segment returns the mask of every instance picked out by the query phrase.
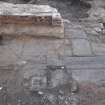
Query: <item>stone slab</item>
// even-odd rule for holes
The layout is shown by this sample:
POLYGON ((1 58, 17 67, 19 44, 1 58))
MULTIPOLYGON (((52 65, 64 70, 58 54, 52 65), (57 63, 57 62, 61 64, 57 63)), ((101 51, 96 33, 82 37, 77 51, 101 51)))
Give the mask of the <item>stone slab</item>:
POLYGON ((53 54, 49 55, 48 53, 47 60, 47 65, 58 65, 56 66, 60 65, 64 65, 63 59, 59 58, 58 55, 51 55, 53 54))
POLYGON ((75 69, 77 70, 72 70, 72 77, 79 81, 86 81, 97 82, 101 83, 105 81, 102 80, 105 80, 105 69, 85 69, 79 70, 81 69, 75 69))
POLYGON ((105 44, 101 43, 91 43, 92 49, 95 55, 105 55, 105 44))
POLYGON ((85 32, 84 31, 84 30, 77 28, 79 29, 76 29, 72 27, 71 28, 67 27, 66 26, 65 32, 65 36, 68 38, 76 38, 87 39, 87 36, 85 32))
POLYGON ((60 14, 56 9, 51 7, 47 5, 40 5, 24 4, 17 4, 5 3, 1 3, 0 6, 0 34, 13 35, 27 35, 42 36, 59 37, 64 37, 64 29, 63 22, 62 18, 60 14))
MULTIPOLYGON (((12 49, 8 46, 0 46, 0 66, 5 66, 11 65, 15 65, 18 59, 18 58, 12 49)), ((20 46, 19 45, 19 47, 20 47, 20 46)), ((1 67, 0 68, 1 70, 1 67)))
POLYGON ((64 47, 64 56, 69 56, 67 57, 72 56, 72 47, 67 45, 65 46, 64 47))
POLYGON ((90 45, 88 41, 89 40, 81 39, 72 39, 72 43, 73 53, 74 56, 92 56, 92 53, 90 45))
POLYGON ((71 70, 80 70, 89 69, 87 70, 93 69, 97 69, 95 70, 99 69, 97 70, 101 69, 105 69, 105 57, 103 56, 99 56, 95 57, 65 57, 65 65, 71 70))

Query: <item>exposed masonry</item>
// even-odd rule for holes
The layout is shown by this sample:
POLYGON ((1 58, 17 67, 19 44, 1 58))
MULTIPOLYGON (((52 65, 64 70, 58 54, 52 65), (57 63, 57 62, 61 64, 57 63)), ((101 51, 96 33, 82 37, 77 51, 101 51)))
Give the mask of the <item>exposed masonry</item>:
POLYGON ((63 20, 60 14, 56 9, 51 7, 47 5, 39 5, 23 4, 16 4, 1 3, 0 6, 0 25, 1 31, 0 29, 0 34, 9 34, 20 35, 25 34, 37 36, 43 36, 60 37, 64 37, 64 31, 63 20))

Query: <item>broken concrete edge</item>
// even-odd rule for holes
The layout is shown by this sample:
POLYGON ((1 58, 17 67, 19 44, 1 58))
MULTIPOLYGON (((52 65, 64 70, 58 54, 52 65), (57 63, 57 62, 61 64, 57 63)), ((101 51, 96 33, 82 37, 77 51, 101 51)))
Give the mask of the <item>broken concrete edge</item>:
POLYGON ((31 15, 33 16, 29 15, 31 16, 25 15, 27 16, 23 16, 19 15, 21 16, 17 15, 0 15, 0 25, 7 24, 15 24, 30 25, 46 25, 57 26, 61 27, 59 26, 63 26, 63 20, 60 14, 61 13, 54 13, 56 14, 52 14, 52 16, 45 14, 44 13, 44 17, 41 13, 41 16, 35 16, 31 15))
POLYGON ((61 13, 55 13, 57 14, 53 14, 52 17, 52 25, 55 26, 63 26, 63 20, 60 14, 61 13))
POLYGON ((2 3, 2 5, 0 4, 0 35, 25 35, 42 36, 51 37, 64 38, 64 25, 63 20, 60 14, 57 9, 51 7, 47 5, 41 5, 23 4, 18 4, 2 3))

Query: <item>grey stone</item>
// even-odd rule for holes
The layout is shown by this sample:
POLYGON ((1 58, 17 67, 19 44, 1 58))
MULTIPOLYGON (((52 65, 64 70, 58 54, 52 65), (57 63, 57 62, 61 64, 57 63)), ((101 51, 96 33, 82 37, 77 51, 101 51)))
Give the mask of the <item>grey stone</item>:
POLYGON ((95 27, 94 30, 99 33, 103 32, 101 31, 103 30, 99 27, 95 27))
POLYGON ((64 44, 64 56, 72 56, 72 45, 71 40, 65 39, 64 44))
POLYGON ((46 64, 46 57, 42 56, 35 56, 31 55, 33 56, 29 55, 24 55, 24 57, 20 57, 22 58, 19 60, 23 61, 21 60, 26 60, 26 62, 29 62, 37 64, 46 64))
POLYGON ((105 44, 99 43, 91 43, 92 48, 95 55, 105 55, 105 44))
POLYGON ((57 100, 57 97, 53 94, 49 93, 48 95, 46 92, 46 95, 45 93, 41 99, 41 105, 55 105, 57 100))
MULTIPOLYGON (((23 36, 25 37, 14 37, 10 39, 9 39, 5 37, 5 39, 3 41, 3 45, 0 46, 0 65, 3 66, 7 66, 11 64, 14 64, 21 65, 21 63, 23 64, 22 62, 24 61, 28 63, 32 63, 33 65, 36 64, 46 64, 47 62, 47 57, 48 59, 48 64, 53 64, 50 62, 54 62, 55 65, 57 61, 59 63, 57 63, 58 65, 62 63, 62 59, 59 59, 58 55, 57 57, 57 52, 56 48, 57 49, 61 46, 63 45, 63 40, 57 39, 52 39, 40 38, 42 39, 38 38, 29 37, 23 36)), ((27 65, 26 63, 25 65, 27 65)))
POLYGON ((47 55, 47 64, 50 65, 63 65, 64 64, 63 59, 60 58, 56 55, 47 55))
POLYGON ((64 49, 64 56, 72 56, 72 47, 70 46, 65 46, 64 49))
POLYGON ((71 91, 73 93, 79 92, 78 91, 78 84, 76 80, 72 80, 71 91))
POLYGON ((91 28, 85 28, 85 30, 88 36, 89 35, 99 35, 99 33, 94 30, 94 29, 90 27, 91 28))
POLYGON ((90 9, 88 13, 89 13, 91 19, 96 20, 104 20, 105 15, 105 11, 104 8, 102 8, 104 5, 104 1, 103 0, 97 1, 99 0, 94 0, 92 4, 92 8, 90 9))
POLYGON ((0 46, 0 65, 3 66, 12 65, 10 64, 14 65, 18 64, 16 63, 19 62, 21 54, 22 54, 22 50, 24 42, 19 41, 15 39, 11 40, 7 40, 5 38, 3 41, 3 45, 0 46))
POLYGON ((105 68, 105 57, 103 56, 99 56, 95 57, 65 57, 65 61, 64 59, 65 63, 65 65, 71 70, 80 69, 84 70, 85 69, 100 69, 105 68))
POLYGON ((18 60, 18 58, 11 49, 7 46, 0 46, 0 65, 3 66, 7 66, 13 64, 11 65, 15 65, 18 60))
POLYGON ((42 75, 42 76, 46 74, 45 68, 46 70, 46 65, 44 64, 39 64, 31 63, 27 63, 27 65, 25 65, 22 69, 22 75, 25 80, 29 80, 33 77, 37 75, 40 75, 38 76, 42 75))
POLYGON ((21 41, 16 39, 10 40, 5 40, 4 38, 3 43, 3 45, 2 48, 3 46, 5 50, 2 50, 5 52, 3 55, 3 59, 6 59, 6 63, 7 61, 9 64, 10 61, 8 60, 12 60, 13 55, 15 58, 13 59, 17 61, 13 62, 13 63, 17 63, 16 64, 20 62, 20 58, 22 54, 24 42, 21 41), (9 58, 7 56, 11 57, 11 59, 7 59, 9 58), (8 55, 4 55, 6 52, 7 54, 8 55), (8 53, 11 52, 11 54, 8 53))
POLYGON ((65 67, 63 66, 59 66, 51 65, 47 66, 46 70, 44 67, 42 68, 41 69, 39 64, 39 68, 35 66, 37 68, 33 68, 33 65, 30 69, 29 67, 30 71, 29 72, 25 66, 24 71, 24 79, 29 81, 31 78, 30 86, 30 90, 33 91, 37 91, 41 89, 50 89, 58 87, 64 85, 68 83, 70 83, 71 79, 70 81, 71 75, 69 75, 65 67), (42 69, 44 70, 41 70, 42 69))
POLYGON ((103 69, 74 69, 76 70, 72 70, 72 74, 73 78, 80 82, 83 81, 89 81, 97 83, 101 83, 104 79, 105 81, 105 70, 103 69))
POLYGON ((56 50, 59 56, 63 57, 64 56, 72 56, 72 45, 70 44, 64 44, 66 43, 63 44, 57 49, 56 50))
POLYGON ((80 38, 87 39, 87 36, 85 32, 84 31, 84 30, 77 28, 79 29, 71 28, 67 28, 69 29, 65 29, 65 36, 68 38, 80 38))
POLYGON ((80 101, 79 96, 75 95, 72 95, 71 98, 71 105, 80 105, 80 101))
POLYGON ((36 56, 42 56, 46 54, 47 52, 47 50, 48 46, 47 48, 46 42, 43 42, 43 40, 29 39, 25 39, 29 41, 26 41, 24 45, 22 58, 28 59, 33 58, 36 56), (44 47, 45 45, 46 45, 46 47, 44 47))
POLYGON ((26 40, 24 45, 22 58, 26 58, 26 59, 30 58, 34 58, 36 56, 42 57, 45 56, 55 56, 57 51, 58 48, 59 50, 59 47, 63 44, 63 40, 58 39, 60 40, 54 39, 48 39, 40 38, 42 39, 38 38, 40 39, 32 38, 28 38, 23 40, 26 40))
POLYGON ((89 43, 90 42, 84 39, 72 39, 72 43, 73 55, 76 56, 92 56, 92 53, 91 48, 89 43))

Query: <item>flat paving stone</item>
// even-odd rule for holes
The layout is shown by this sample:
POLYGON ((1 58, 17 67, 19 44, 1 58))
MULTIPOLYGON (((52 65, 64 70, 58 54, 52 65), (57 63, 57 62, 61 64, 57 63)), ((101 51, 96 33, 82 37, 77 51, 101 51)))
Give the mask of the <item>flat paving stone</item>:
POLYGON ((72 74, 73 78, 77 79, 75 80, 84 81, 88 81, 102 83, 103 81, 104 79, 105 81, 105 69, 85 69, 81 70, 77 69, 76 70, 72 70, 72 74))
POLYGON ((21 57, 19 61, 21 62, 23 61, 27 62, 25 63, 30 62, 34 64, 32 65, 37 64, 45 64, 46 62, 46 57, 44 56, 38 55, 40 56, 28 55, 23 55, 25 56, 21 57))
POLYGON ((23 51, 23 56, 29 56, 27 55, 31 56, 34 55, 32 56, 37 56, 48 55, 48 52, 53 51, 54 51, 60 47, 62 45, 63 41, 61 40, 52 39, 48 39, 40 38, 36 39, 32 38, 34 39, 30 38, 26 38, 25 40, 24 49, 23 47, 24 53, 23 51))
POLYGON ((23 45, 25 43, 19 40, 15 39, 5 40, 7 39, 3 40, 3 45, 0 45, 0 65, 3 66, 12 65, 10 64, 14 65, 12 64, 17 64, 18 60, 19 60, 21 55, 22 55, 23 45))
POLYGON ((40 56, 41 54, 41 56, 46 54, 47 52, 47 45, 45 48, 45 43, 41 42, 41 39, 40 41, 38 40, 31 39, 33 40, 30 39, 24 42, 26 43, 24 45, 22 58, 26 58, 26 59, 30 57, 31 56, 40 56))
POLYGON ((4 46, 0 46, 0 66, 7 66, 12 64, 12 65, 16 64, 17 60, 18 60, 18 56, 14 53, 14 51, 8 47, 8 44, 7 46, 3 45, 4 46))
POLYGON ((71 70, 76 70, 79 69, 77 70, 91 69, 105 69, 105 57, 103 56, 98 56, 96 57, 65 57, 65 60, 64 61, 66 66, 71 70))
POLYGON ((105 44, 99 43, 91 43, 92 49, 95 55, 105 55, 105 44))
MULTIPOLYGON (((2 66, 6 66, 12 64, 17 64, 21 65, 22 62, 22 66, 24 62, 30 62, 34 64, 32 65, 37 64, 43 64, 47 63, 47 55, 48 57, 52 62, 54 59, 54 63, 55 61, 59 62, 60 61, 57 54, 57 49, 61 47, 63 44, 63 40, 57 39, 38 38, 28 37, 24 36, 26 37, 16 37, 18 38, 11 40, 13 39, 11 39, 7 41, 3 41, 3 45, 0 46, 0 65, 2 66)), ((63 47, 62 49, 64 49, 63 47)), ((56 66, 56 63, 55 64, 56 66)))
POLYGON ((56 50, 59 56, 72 56, 72 48, 71 41, 70 41, 67 39, 65 39, 63 44, 57 49, 56 50))
POLYGON ((65 36, 68 38, 78 38, 87 39, 87 36, 85 32, 83 32, 85 31, 81 29, 77 29, 73 28, 75 29, 71 28, 69 28, 65 30, 65 36))
POLYGON ((31 79, 29 78, 36 75, 40 75, 44 73, 45 73, 46 65, 42 64, 38 64, 28 63, 27 65, 22 68, 22 72, 24 79, 31 79))
POLYGON ((47 65, 58 65, 56 66, 60 65, 64 65, 63 59, 61 58, 59 58, 59 56, 55 54, 50 54, 52 55, 48 54, 47 59, 47 65))
POLYGON ((65 46, 64 49, 64 56, 72 56, 72 47, 70 46, 65 46))
POLYGON ((72 43, 70 39, 65 39, 64 46, 64 56, 72 56, 72 43))
POLYGON ((92 53, 91 48, 89 43, 90 42, 84 39, 72 39, 72 43, 73 55, 76 56, 92 56, 92 53))

